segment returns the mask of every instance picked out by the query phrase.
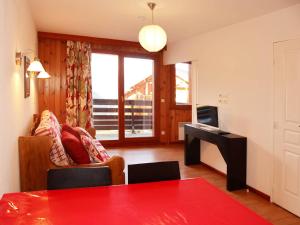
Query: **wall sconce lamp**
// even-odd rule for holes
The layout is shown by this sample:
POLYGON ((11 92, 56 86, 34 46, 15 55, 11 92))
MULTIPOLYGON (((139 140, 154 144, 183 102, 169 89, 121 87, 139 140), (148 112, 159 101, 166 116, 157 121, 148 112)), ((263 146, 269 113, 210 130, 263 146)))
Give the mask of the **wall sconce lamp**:
POLYGON ((20 66, 22 63, 22 53, 20 52, 16 52, 15 61, 17 66, 20 66))
POLYGON ((50 75, 45 71, 43 71, 39 73, 37 77, 37 78, 42 79, 46 79, 50 78, 50 75))
MULTIPOLYGON (((26 72, 33 74, 37 74, 37 78, 50 78, 50 75, 46 72, 41 63, 37 57, 35 57, 33 61, 30 63, 29 67, 28 67, 26 72)), ((25 55, 26 53, 17 52, 15 62, 16 60, 16 65, 20 66, 22 63, 22 59, 25 55)), ((31 50, 28 52, 34 53, 33 50, 31 50)))
POLYGON ((36 57, 35 56, 34 61, 32 61, 27 69, 28 72, 34 72, 38 73, 41 72, 45 72, 45 70, 42 65, 38 58, 36 57))

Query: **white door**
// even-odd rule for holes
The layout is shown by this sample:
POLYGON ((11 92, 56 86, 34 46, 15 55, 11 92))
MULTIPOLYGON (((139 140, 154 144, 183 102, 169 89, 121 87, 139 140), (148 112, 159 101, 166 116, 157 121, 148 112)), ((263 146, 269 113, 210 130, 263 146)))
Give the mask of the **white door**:
POLYGON ((275 86, 274 101, 275 110, 274 117, 275 121, 274 126, 274 178, 272 198, 272 201, 300 217, 300 39, 294 40, 279 42, 274 44, 275 70, 275 79, 274 88, 275 86))

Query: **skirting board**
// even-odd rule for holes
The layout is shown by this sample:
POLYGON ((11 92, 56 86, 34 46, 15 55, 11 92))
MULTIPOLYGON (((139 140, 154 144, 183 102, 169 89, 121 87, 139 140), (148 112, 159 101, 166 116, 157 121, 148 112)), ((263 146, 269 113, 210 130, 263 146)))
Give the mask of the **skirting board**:
MULTIPOLYGON (((265 199, 269 201, 270 203, 270 196, 252 187, 248 185, 247 186, 248 190, 254 193, 255 193, 265 199)), ((201 165, 202 165, 210 169, 223 176, 226 177, 226 174, 206 164, 202 162, 201 161, 201 165)))

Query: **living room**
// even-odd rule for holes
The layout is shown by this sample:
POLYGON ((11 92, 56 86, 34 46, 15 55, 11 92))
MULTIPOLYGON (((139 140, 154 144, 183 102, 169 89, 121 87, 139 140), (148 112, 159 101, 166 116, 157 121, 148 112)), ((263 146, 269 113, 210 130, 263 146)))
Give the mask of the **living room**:
MULTIPOLYGON (((196 1, 185 2, 155 1, 156 6, 150 10, 146 1, 75 1, 2 0, 0 8, 1 78, 1 123, 3 128, 0 137, 2 142, 0 165, 0 195, 21 191, 22 182, 31 181, 33 177, 22 177, 23 160, 20 156, 20 137, 30 136, 34 122, 45 110, 49 110, 58 119, 58 123, 96 129, 92 131, 111 157, 119 155, 124 161, 124 180, 128 184, 128 165, 164 161, 179 161, 181 179, 201 177, 273 224, 300 224, 300 178, 299 136, 300 110, 298 95, 299 74, 300 2, 296 0, 279 0, 249 1, 232 0, 228 2, 196 1), (203 106, 217 106, 218 129, 247 138, 246 171, 246 187, 238 191, 226 191, 226 184, 228 164, 216 145, 201 141, 201 165, 187 165, 185 161, 184 126, 197 123, 197 108, 203 106), (73 106, 68 105, 75 94, 70 92, 70 73, 76 76, 70 61, 70 53, 77 43, 88 43, 90 73, 92 93, 90 97, 90 109, 82 124, 72 121, 73 106), (160 49, 152 52, 144 48, 138 36, 142 26, 151 24, 152 20, 166 31, 167 43, 160 49), (39 79, 34 72, 28 76, 26 89, 25 79, 28 73, 25 58, 32 62, 37 58, 49 75, 50 79, 39 79), (184 79, 176 72, 180 65, 188 68, 188 79, 184 79), (182 103, 178 96, 184 91, 185 99, 182 103), (112 56, 109 64, 107 56, 112 56), (128 103, 140 104, 135 106, 128 103)), ((25 148, 30 154, 46 147, 47 143, 38 146, 25 148)), ((0 219, 5 216, 1 211, 0 219)))

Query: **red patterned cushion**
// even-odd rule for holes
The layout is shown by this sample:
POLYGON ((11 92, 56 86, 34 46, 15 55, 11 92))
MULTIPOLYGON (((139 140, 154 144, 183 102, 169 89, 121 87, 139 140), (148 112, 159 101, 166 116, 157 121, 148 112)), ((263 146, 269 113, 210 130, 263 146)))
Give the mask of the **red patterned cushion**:
POLYGON ((72 127, 66 124, 63 124, 62 127, 62 132, 66 131, 77 137, 80 142, 81 140, 80 133, 75 129, 72 127))
POLYGON ((84 135, 81 135, 81 139, 82 143, 87 151, 90 157, 92 162, 103 162, 109 159, 110 158, 105 149, 101 144, 100 141, 93 139, 84 135))
POLYGON ((52 126, 55 130, 55 131, 61 138, 61 128, 59 123, 55 115, 51 112, 50 113, 50 118, 52 125, 52 126))
POLYGON ((88 154, 80 140, 75 136, 72 134, 66 131, 62 131, 62 139, 61 137, 62 143, 66 151, 70 156, 75 163, 80 164, 86 164, 90 163, 90 161, 89 154, 88 154))
POLYGON ((60 132, 59 127, 55 126, 54 125, 53 121, 56 120, 52 117, 51 119, 51 112, 48 110, 46 110, 42 112, 41 117, 41 121, 38 127, 35 132, 36 137, 37 136, 48 136, 52 138, 53 144, 51 148, 50 155, 50 159, 55 165, 60 166, 65 166, 70 165, 70 161, 67 155, 61 142, 60 132))
POLYGON ((103 162, 109 159, 110 157, 103 146, 99 140, 93 139, 92 140, 93 142, 96 146, 98 153, 99 151, 100 157, 101 157, 103 162))

